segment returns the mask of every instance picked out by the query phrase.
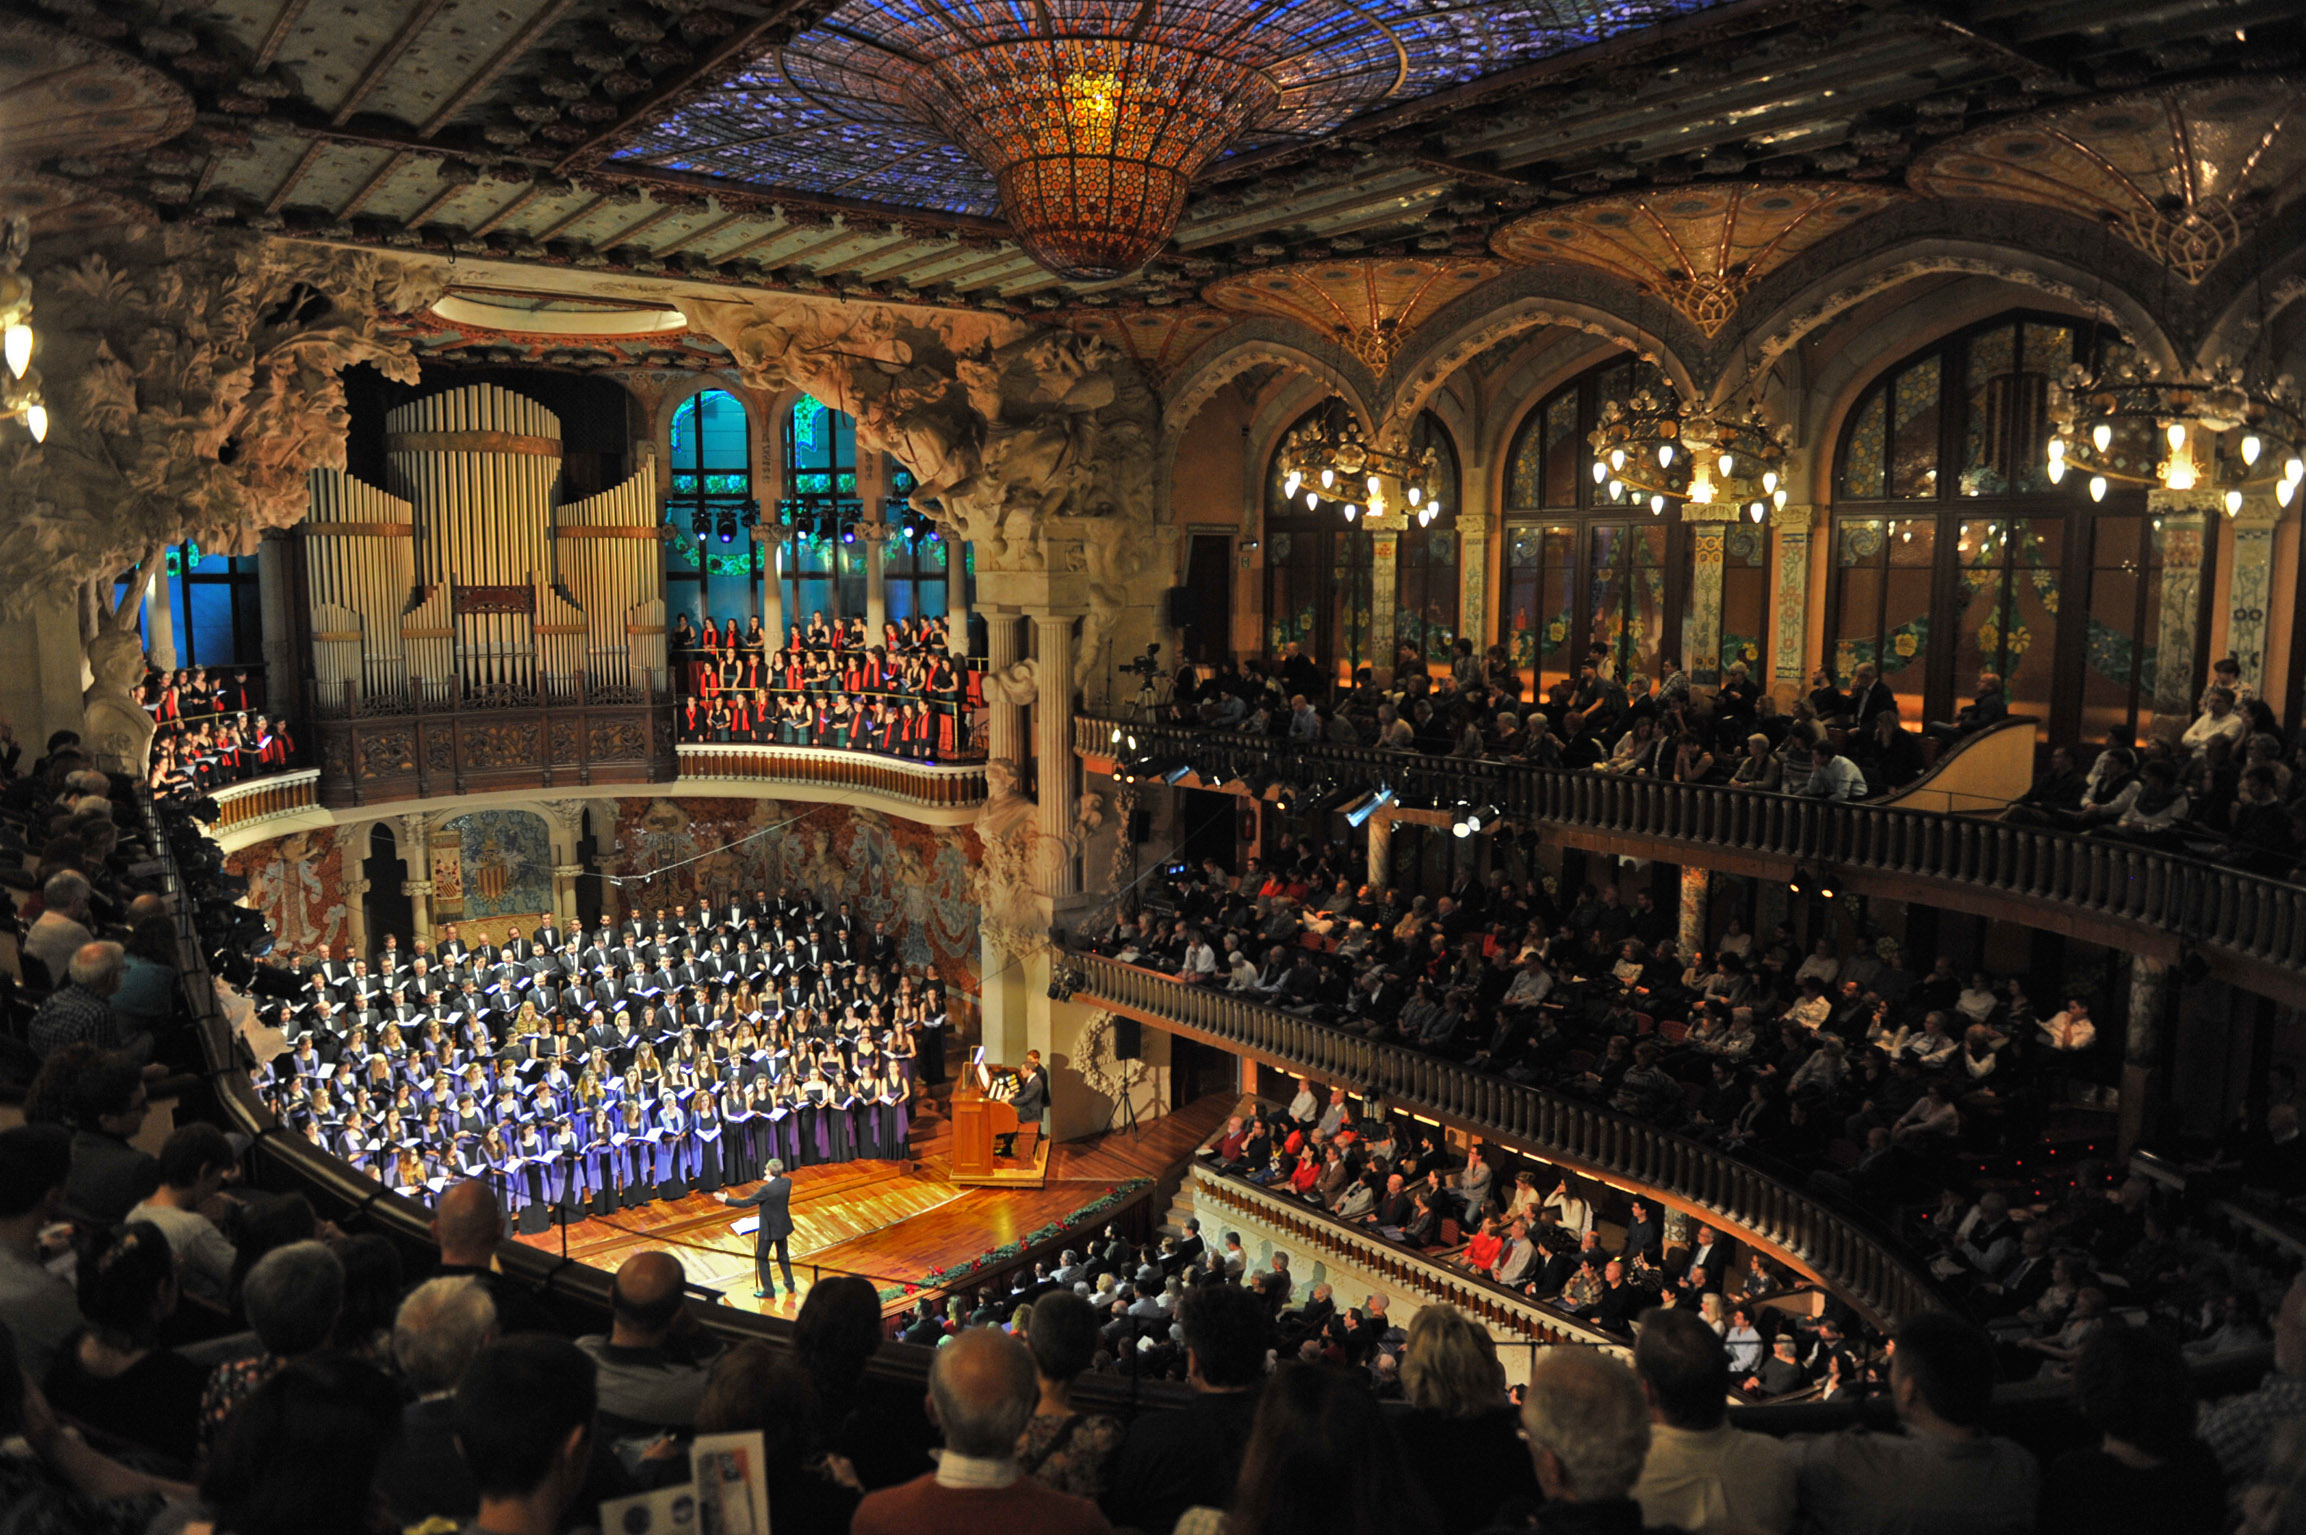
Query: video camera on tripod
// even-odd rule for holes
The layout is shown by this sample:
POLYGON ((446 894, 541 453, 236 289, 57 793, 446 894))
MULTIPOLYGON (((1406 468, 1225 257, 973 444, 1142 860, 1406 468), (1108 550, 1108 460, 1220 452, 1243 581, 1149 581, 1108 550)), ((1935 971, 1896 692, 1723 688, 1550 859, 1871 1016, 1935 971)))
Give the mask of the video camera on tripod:
POLYGON ((1132 674, 1148 681, 1160 674, 1160 665, 1156 657, 1161 648, 1159 642, 1152 642, 1147 645, 1144 654, 1121 664, 1119 671, 1132 674))

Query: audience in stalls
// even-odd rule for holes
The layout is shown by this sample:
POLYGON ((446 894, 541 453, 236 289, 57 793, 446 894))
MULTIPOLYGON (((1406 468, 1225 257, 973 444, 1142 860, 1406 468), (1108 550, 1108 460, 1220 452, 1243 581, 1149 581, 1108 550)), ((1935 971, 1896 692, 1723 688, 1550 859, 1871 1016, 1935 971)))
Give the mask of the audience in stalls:
POLYGON ((742 632, 733 616, 720 626, 707 617, 700 631, 685 613, 676 619, 670 645, 680 700, 677 724, 681 740, 697 743, 787 745, 858 751, 930 761, 960 760, 983 756, 970 722, 973 711, 982 706, 982 673, 966 656, 953 653, 943 617, 889 622, 878 644, 869 644, 862 619, 827 620, 820 612, 773 644, 756 618, 742 632))
POLYGON ((396 1440, 387 1451, 376 1475, 377 1491, 404 1527, 434 1517, 465 1519, 478 1511, 478 1490, 456 1444, 454 1396, 469 1367, 500 1329, 497 1307, 487 1288, 473 1275, 454 1275, 431 1279, 414 1288, 398 1307, 391 1338, 391 1358, 406 1396, 396 1440))

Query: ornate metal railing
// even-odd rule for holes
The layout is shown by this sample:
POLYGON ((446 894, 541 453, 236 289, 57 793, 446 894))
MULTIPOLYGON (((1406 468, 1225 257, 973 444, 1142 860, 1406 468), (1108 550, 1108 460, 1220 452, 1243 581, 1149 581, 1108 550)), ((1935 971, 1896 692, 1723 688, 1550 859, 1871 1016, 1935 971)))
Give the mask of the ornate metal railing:
POLYGON ((303 769, 273 774, 218 789, 210 795, 219 810, 211 832, 220 837, 263 822, 318 808, 318 769, 303 769))
POLYGON ((736 744, 682 744, 676 747, 680 780, 732 781, 840 789, 861 789, 880 796, 938 808, 964 808, 982 805, 987 793, 984 763, 932 764, 860 752, 787 746, 736 744))
POLYGON ((1195 1205, 1207 1230, 1217 1225, 1207 1217, 1212 1209, 1222 1211, 1227 1221, 1243 1219, 1280 1235, 1294 1247, 1323 1256, 1329 1264, 1354 1266, 1392 1288, 1413 1294, 1421 1305, 1446 1302, 1510 1338, 1543 1344, 1582 1343, 1623 1351, 1623 1341, 1581 1319, 1399 1244, 1385 1241, 1300 1200, 1284 1198, 1250 1182, 1197 1164, 1190 1174, 1195 1205))
POLYGON ((1280 771, 1315 792, 1391 786, 1406 804, 1496 804, 1514 822, 1568 843, 1716 866, 1782 875, 1799 865, 1832 871, 1853 887, 1957 902, 2023 922, 2030 907, 2076 934, 2168 958, 2193 945, 2236 981, 2293 1001, 2306 994, 2306 887, 2119 840, 2015 825, 2001 819, 1860 803, 1832 803, 1737 788, 1394 751, 1288 742, 1223 732, 1083 717, 1076 719, 1075 749, 1093 758, 1117 755, 1116 730, 1146 751, 1192 763, 1211 787, 1259 771, 1280 771))
POLYGON ((1076 950, 1071 955, 1077 998, 1259 1056, 1322 1080, 1351 1085, 1396 1106, 1448 1123, 1555 1164, 1645 1188, 1664 1200, 1692 1207, 1730 1232, 1805 1269, 1880 1326, 1941 1303, 1935 1286, 1920 1263, 1888 1237, 1756 1167, 1714 1148, 1591 1104, 1356 1034, 1204 986, 1185 984, 1156 972, 1076 950))
POLYGON ((408 716, 550 708, 618 707, 670 707, 674 701, 672 690, 661 684, 652 687, 647 677, 636 683, 602 683, 583 672, 546 676, 532 684, 470 682, 460 679, 405 679, 387 689, 370 686, 356 692, 350 684, 307 683, 308 717, 319 720, 358 720, 408 716))

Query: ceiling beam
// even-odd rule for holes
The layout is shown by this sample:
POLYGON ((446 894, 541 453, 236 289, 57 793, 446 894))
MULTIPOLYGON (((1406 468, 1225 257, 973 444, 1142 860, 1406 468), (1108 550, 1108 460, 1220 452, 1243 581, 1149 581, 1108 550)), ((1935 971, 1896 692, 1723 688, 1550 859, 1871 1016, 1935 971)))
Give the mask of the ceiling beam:
POLYGON ((332 116, 332 125, 341 126, 348 121, 423 31, 447 4, 447 0, 422 0, 384 49, 362 72, 332 116))
POLYGON ((404 227, 411 230, 420 228, 437 211, 462 193, 470 189, 470 185, 460 184, 446 187, 414 213, 405 223, 404 227))
POLYGON ((506 220, 543 195, 537 186, 531 185, 522 189, 512 198, 473 230, 475 238, 484 237, 497 228, 506 220))
POLYGON ((249 72, 254 75, 269 67, 292 29, 308 6, 309 0, 285 0, 279 12, 251 60, 249 72))
POLYGON ((316 161, 326 146, 317 140, 307 146, 297 161, 267 201, 264 208, 267 213, 278 213, 316 161))
POLYGON ((597 196, 583 206, 531 237, 540 244, 555 238, 606 204, 608 200, 605 196, 597 196))
POLYGON ((571 8, 575 0, 549 0, 546 4, 477 71, 453 92, 447 100, 419 129, 421 136, 428 139, 437 134, 483 90, 528 52, 537 40, 571 8))
POLYGON ((350 218, 367 204, 382 188, 389 179, 411 160, 412 155, 405 151, 395 151, 385 163, 354 195, 335 215, 339 221, 350 218))
POLYGON ((739 212, 726 214, 717 220, 676 238, 669 244, 657 250, 654 254, 661 259, 709 237, 751 215, 739 212))

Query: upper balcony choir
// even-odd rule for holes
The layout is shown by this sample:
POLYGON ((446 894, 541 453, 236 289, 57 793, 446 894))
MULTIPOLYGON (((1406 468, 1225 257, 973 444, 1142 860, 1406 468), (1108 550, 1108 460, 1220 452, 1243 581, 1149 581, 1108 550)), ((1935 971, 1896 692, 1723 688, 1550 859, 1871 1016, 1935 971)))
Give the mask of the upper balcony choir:
POLYGON ((224 669, 193 668, 149 673, 140 700, 155 724, 148 784, 156 798, 200 794, 292 766, 297 751, 287 721, 264 712, 264 686, 244 668, 224 669))
POLYGON ((680 738, 687 742, 776 744, 862 751, 935 762, 973 755, 968 713, 982 703, 980 675, 950 649, 947 621, 930 617, 884 623, 879 644, 870 644, 862 618, 828 618, 820 609, 773 646, 757 615, 746 621, 705 619, 700 632, 685 612, 676 619, 670 641, 682 700, 679 715, 680 738))
POLYGON ((633 914, 583 936, 548 919, 526 937, 508 924, 501 942, 467 942, 449 923, 436 950, 387 937, 375 961, 307 961, 299 996, 268 1011, 294 1048, 255 1076, 257 1092, 297 1132, 405 1195, 424 1201, 456 1178, 487 1178, 528 1227, 754 1180, 772 1156, 791 1166, 907 1155, 912 1100, 943 1074, 944 985, 932 975, 908 974, 884 923, 862 924, 845 904, 830 914, 812 896, 758 891, 750 901, 633 914))

